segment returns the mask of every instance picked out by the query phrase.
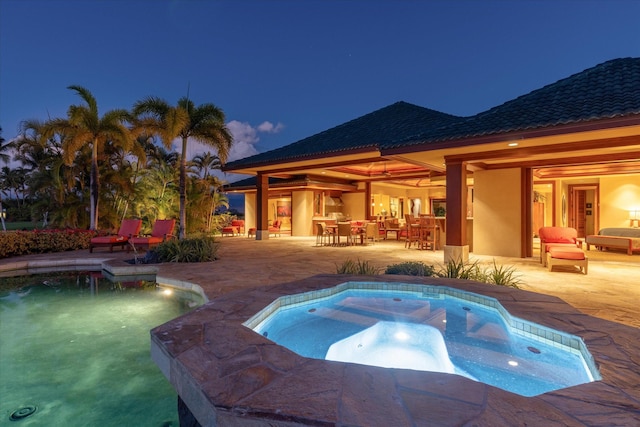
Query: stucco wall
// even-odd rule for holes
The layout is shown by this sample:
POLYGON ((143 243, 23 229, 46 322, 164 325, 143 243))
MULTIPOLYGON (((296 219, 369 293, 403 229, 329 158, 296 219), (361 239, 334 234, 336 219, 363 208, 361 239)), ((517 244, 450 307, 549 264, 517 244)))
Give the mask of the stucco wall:
POLYGON ((480 255, 520 257, 521 239, 520 185, 521 177, 519 169, 502 169, 500 170, 478 171, 474 173, 474 187, 473 252, 480 255))
POLYGON ((291 236, 306 236, 313 235, 313 228, 312 219, 314 211, 313 206, 314 191, 304 190, 302 191, 293 191, 291 200, 292 208, 292 221, 291 236))
POLYGON ((255 228, 257 225, 257 204, 256 202, 257 198, 256 193, 245 193, 244 211, 245 215, 245 229, 247 232, 249 228, 255 228))
POLYGON ((600 178, 600 228, 613 227, 629 227, 629 210, 634 209, 640 209, 640 175, 627 175, 623 176, 608 176, 600 178))

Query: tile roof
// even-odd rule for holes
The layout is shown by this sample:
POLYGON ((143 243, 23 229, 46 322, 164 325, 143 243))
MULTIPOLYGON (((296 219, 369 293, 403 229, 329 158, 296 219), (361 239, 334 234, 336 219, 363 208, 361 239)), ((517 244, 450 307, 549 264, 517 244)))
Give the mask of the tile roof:
POLYGON ((225 169, 241 166, 275 162, 286 160, 303 159, 307 157, 332 153, 337 154, 342 151, 347 151, 371 147, 377 149, 381 144, 397 142, 408 138, 419 133, 426 127, 439 127, 459 120, 459 117, 400 101, 350 121, 283 147, 232 162, 228 163, 225 169))
POLYGON ((498 134, 519 131, 632 115, 640 115, 640 58, 623 58, 608 61, 536 90, 471 117, 465 118, 456 123, 437 129, 427 129, 422 133, 397 143, 387 144, 383 148, 406 146, 412 143, 432 142, 498 134))
POLYGON ((566 124, 634 115, 640 115, 640 58, 622 58, 608 61, 548 85, 471 117, 459 117, 403 102, 398 102, 348 122, 286 146, 227 164, 226 170, 247 166, 303 159, 311 156, 343 152, 370 147, 381 150, 434 142, 438 142, 550 127, 566 124))

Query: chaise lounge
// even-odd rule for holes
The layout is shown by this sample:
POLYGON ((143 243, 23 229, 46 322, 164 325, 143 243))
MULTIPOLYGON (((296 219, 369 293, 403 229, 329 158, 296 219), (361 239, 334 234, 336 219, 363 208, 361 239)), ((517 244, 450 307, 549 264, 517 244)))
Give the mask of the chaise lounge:
MULTIPOLYGON (((173 238, 173 233, 175 228, 176 220, 174 219, 167 219, 163 220, 155 220, 150 236, 146 236, 132 237, 130 240, 132 246, 141 249, 150 249, 158 245, 163 242, 173 238)), ((127 251, 129 251, 128 247, 127 251)))
POLYGON ((113 252, 114 245, 123 247, 128 244, 130 238, 137 236, 139 234, 142 224, 142 220, 138 219, 124 219, 121 224, 119 231, 115 235, 97 236, 90 240, 89 249, 90 253, 92 253, 95 247, 109 247, 111 252, 113 252))
POLYGON ((541 227, 538 232, 540 239, 540 261, 545 267, 547 263, 547 254, 552 247, 576 248, 581 250, 582 242, 577 239, 577 231, 575 228, 565 227, 541 227))
POLYGON ((221 233, 222 236, 229 235, 234 236, 239 235, 243 235, 245 231, 245 224, 244 220, 232 220, 230 224, 222 228, 221 233))

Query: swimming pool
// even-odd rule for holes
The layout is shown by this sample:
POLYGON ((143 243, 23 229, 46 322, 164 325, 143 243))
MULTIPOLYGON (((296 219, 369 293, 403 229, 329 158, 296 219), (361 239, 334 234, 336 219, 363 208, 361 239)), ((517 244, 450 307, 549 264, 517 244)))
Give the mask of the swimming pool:
POLYGON ((333 288, 282 297, 248 320, 245 325, 273 341, 305 357, 379 366, 456 374, 525 396, 532 396, 601 379, 591 356, 581 338, 513 317, 493 298, 441 286, 355 282, 349 282, 333 288))
MULTIPOLYGON (((20 421, 19 425, 80 425, 121 426, 126 425, 177 426, 176 393, 150 358, 149 332, 153 327, 187 312, 203 302, 191 294, 159 287, 153 281, 133 280, 122 282, 107 280, 98 272, 74 272, 37 275, 21 278, 23 283, 13 290, 0 292, 0 397, 0 426, 16 411, 18 416, 28 413, 31 407, 36 411, 20 421)), ((0 281, 17 280, 13 278, 0 281)))

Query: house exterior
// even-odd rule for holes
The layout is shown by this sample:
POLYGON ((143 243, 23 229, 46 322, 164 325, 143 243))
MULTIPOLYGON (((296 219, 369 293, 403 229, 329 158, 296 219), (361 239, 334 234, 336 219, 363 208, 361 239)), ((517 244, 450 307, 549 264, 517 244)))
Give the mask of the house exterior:
POLYGON ((467 260, 469 252, 485 255, 517 257, 532 257, 534 236, 541 225, 571 226, 583 237, 605 227, 630 227, 629 212, 640 209, 640 57, 610 60, 470 117, 459 117, 403 102, 398 102, 286 146, 229 163, 223 170, 253 176, 229 185, 225 191, 245 193, 245 219, 248 227, 256 227, 256 239, 269 239, 268 224, 275 219, 282 220, 283 228, 295 236, 314 235, 314 221, 339 217, 372 219, 381 215, 401 217, 405 214, 431 213, 441 218, 445 241, 444 260, 461 257, 467 260))

